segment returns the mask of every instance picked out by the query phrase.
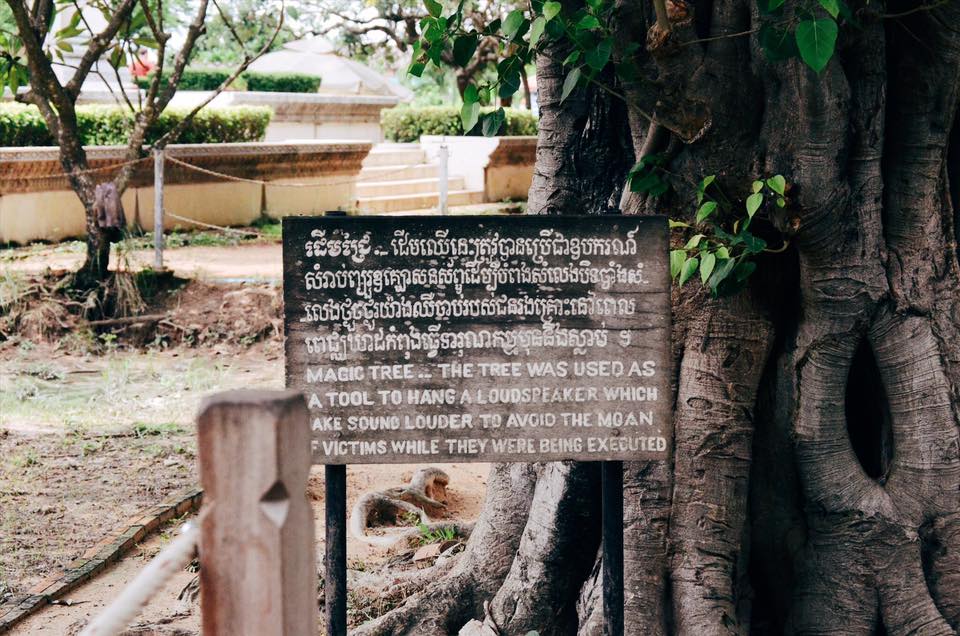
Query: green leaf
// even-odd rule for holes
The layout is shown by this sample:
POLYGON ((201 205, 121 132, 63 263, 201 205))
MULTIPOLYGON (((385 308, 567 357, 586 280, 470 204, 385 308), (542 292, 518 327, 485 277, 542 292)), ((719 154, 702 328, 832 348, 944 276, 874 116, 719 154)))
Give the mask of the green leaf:
POLYGON ((713 253, 707 252, 702 255, 700 266, 700 275, 702 283, 706 284, 707 281, 712 273, 716 263, 716 257, 713 253))
POLYGON ((604 0, 587 0, 588 6, 596 13, 600 12, 603 7, 604 0))
POLYGON ((665 193, 669 188, 669 184, 665 181, 661 179, 656 185, 649 189, 648 194, 653 197, 657 197, 665 193))
POLYGON ((560 14, 562 7, 561 2, 552 1, 544 2, 543 9, 543 17, 548 21, 552 20, 555 17, 560 14))
POLYGON ((467 133, 472 130, 478 121, 480 113, 480 104, 477 102, 465 102, 461 109, 461 117, 464 133, 467 133))
POLYGON ((689 250, 694 249, 699 245, 700 241, 704 238, 704 234, 696 234, 688 240, 684 247, 685 250, 689 250))
POLYGON ((546 19, 541 16, 535 19, 532 24, 530 30, 530 35, 529 40, 530 46, 535 46, 541 38, 546 26, 546 19))
POLYGON ((838 16, 840 9, 838 0, 819 0, 820 5, 834 18, 838 16))
POLYGON ((718 204, 713 201, 707 201, 702 204, 699 209, 696 216, 696 222, 699 223, 703 221, 713 214, 716 209, 718 204))
POLYGON ((776 201, 776 205, 781 208, 785 207, 785 199, 782 197, 777 197, 776 201))
POLYGON ((661 183, 661 179, 659 175, 653 172, 640 170, 634 173, 630 176, 630 187, 632 192, 648 192, 656 187, 661 183))
POLYGON ((749 261, 742 262, 735 268, 734 275, 737 280, 741 282, 746 280, 756 269, 756 263, 749 261))
POLYGON ((438 24, 435 19, 428 18, 422 36, 428 43, 433 44, 441 42, 445 36, 445 32, 438 24))
POLYGON ((519 90, 521 82, 519 71, 514 68, 506 71, 506 73, 501 76, 498 93, 501 98, 508 98, 514 95, 519 90))
POLYGON ((456 65, 463 67, 467 66, 471 60, 478 46, 479 37, 475 34, 457 37, 454 41, 453 48, 453 54, 456 65))
POLYGON ((746 209, 749 217, 752 218, 762 203, 763 199, 763 194, 759 192, 756 192, 749 196, 746 201, 746 209))
POLYGON ((683 250, 672 250, 670 253, 670 262, 671 278, 673 279, 678 277, 686 259, 686 252, 683 250))
POLYGON ((589 31, 594 29, 598 29, 601 25, 598 19, 594 15, 587 14, 582 17, 575 27, 577 31, 589 31))
POLYGON ((798 55, 798 51, 795 38, 791 36, 791 32, 785 29, 780 29, 768 23, 765 23, 761 26, 758 38, 760 46, 770 61, 781 61, 786 60, 798 55))
POLYGON ((756 254, 761 252, 766 248, 767 244, 763 239, 756 236, 749 232, 743 232, 741 233, 747 254, 756 254))
POLYGON ((689 224, 684 222, 678 221, 672 219, 668 219, 668 225, 670 229, 679 228, 689 228, 690 226, 689 224))
POLYGON ((697 196, 697 201, 698 205, 702 203, 705 195, 706 189, 713 183, 715 179, 715 175, 708 175, 702 179, 698 185, 697 196))
POLYGON ((697 272, 699 265, 699 259, 696 257, 691 257, 685 261, 682 267, 679 280, 679 285, 681 286, 697 272))
POLYGON ((763 182, 758 180, 755 180, 752 184, 752 193, 756 193, 761 191, 763 187, 763 182))
POLYGON ((720 267, 716 267, 714 271, 708 280, 707 284, 715 294, 717 288, 720 284, 730 273, 736 265, 736 259, 729 259, 721 261, 720 267))
POLYGON ((505 112, 502 107, 484 116, 483 120, 482 129, 483 135, 486 137, 492 137, 498 134, 505 120, 505 112))
POLYGON ((567 66, 574 64, 579 60, 581 53, 582 52, 578 49, 571 52, 564 60, 562 65, 567 66))
POLYGON ((479 91, 476 85, 472 84, 468 84, 465 89, 463 99, 465 103, 471 103, 480 102, 479 91))
POLYGON ((804 62, 818 74, 823 70, 834 53, 838 31, 837 23, 832 19, 803 20, 796 26, 795 37, 800 55, 804 62))
POLYGON ((716 251, 716 255, 718 259, 725 260, 729 259, 730 257, 728 249, 724 246, 720 246, 716 251))
POLYGON ((441 4, 435 0, 424 0, 424 4, 429 14, 434 17, 438 17, 441 15, 443 8, 441 4))
POLYGON ((519 31, 525 20, 523 12, 518 9, 509 13, 503 23, 502 27, 504 34, 508 39, 512 39, 519 31))
POLYGON ((421 62, 413 62, 408 68, 407 72, 412 75, 417 77, 421 77, 425 69, 426 65, 421 62))
POLYGON ((570 71, 566 77, 563 84, 561 98, 561 103, 569 96, 576 87, 581 75, 580 66, 570 71))
POLYGON ((785 178, 781 175, 778 174, 766 180, 766 183, 769 188, 781 196, 785 194, 785 184, 786 186, 785 178))
POLYGON ((603 40, 595 47, 587 51, 584 58, 587 65, 599 72, 605 67, 610 58, 613 44, 612 38, 608 38, 603 40))

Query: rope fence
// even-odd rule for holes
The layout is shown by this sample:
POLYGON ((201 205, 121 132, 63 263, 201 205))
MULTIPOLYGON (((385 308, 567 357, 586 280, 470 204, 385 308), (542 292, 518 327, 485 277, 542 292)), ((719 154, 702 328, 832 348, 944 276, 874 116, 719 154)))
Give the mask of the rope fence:
MULTIPOLYGON (((258 185, 264 188, 310 188, 319 189, 334 186, 376 182, 422 165, 430 165, 420 162, 394 167, 386 171, 380 171, 366 178, 355 176, 349 180, 317 183, 281 183, 233 175, 202 167, 172 156, 168 156, 162 151, 154 152, 155 178, 155 265, 157 269, 163 269, 163 215, 197 226, 243 236, 265 237, 262 233, 252 230, 232 228, 209 223, 173 213, 164 209, 163 200, 164 163, 169 162, 182 168, 212 177, 234 182, 248 183, 258 185)), ((446 213, 447 200, 448 156, 445 145, 440 152, 439 173, 440 208, 442 213, 446 213)))
POLYGON ((251 236, 261 238, 267 236, 260 232, 254 230, 233 228, 204 222, 170 212, 169 210, 165 210, 164 214, 174 219, 190 223, 205 228, 246 236, 251 236))
POLYGON ((124 630, 139 614, 153 596, 160 591, 173 575, 185 568, 193 559, 196 552, 200 529, 193 523, 188 521, 181 529, 181 534, 177 537, 165 548, 127 585, 116 599, 81 631, 79 636, 114 636, 124 630))

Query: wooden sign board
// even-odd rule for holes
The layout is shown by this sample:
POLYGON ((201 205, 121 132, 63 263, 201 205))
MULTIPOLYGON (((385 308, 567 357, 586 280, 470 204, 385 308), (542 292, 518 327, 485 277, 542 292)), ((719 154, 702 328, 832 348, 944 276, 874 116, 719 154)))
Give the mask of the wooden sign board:
POLYGON ((635 460, 667 458, 672 430, 669 380, 670 296, 668 225, 663 217, 288 217, 283 220, 283 247, 287 385, 305 393, 312 421, 314 462, 323 464, 459 461, 635 460))

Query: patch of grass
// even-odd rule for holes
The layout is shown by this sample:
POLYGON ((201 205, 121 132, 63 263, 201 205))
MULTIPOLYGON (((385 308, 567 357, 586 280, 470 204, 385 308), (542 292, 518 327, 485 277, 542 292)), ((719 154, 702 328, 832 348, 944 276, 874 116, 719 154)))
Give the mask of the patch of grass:
POLYGON ((31 450, 11 456, 10 461, 11 465, 16 468, 25 468, 38 465, 40 461, 39 455, 35 452, 31 450))
POLYGON ((455 540, 457 536, 456 530, 450 526, 443 526, 432 530, 426 525, 418 522, 417 527, 420 533, 420 541, 421 545, 425 545, 447 541, 455 540))
POLYGON ((172 434, 180 434, 186 432, 184 428, 178 424, 170 422, 162 423, 137 422, 133 426, 133 431, 136 436, 140 438, 151 436, 164 436, 172 434))

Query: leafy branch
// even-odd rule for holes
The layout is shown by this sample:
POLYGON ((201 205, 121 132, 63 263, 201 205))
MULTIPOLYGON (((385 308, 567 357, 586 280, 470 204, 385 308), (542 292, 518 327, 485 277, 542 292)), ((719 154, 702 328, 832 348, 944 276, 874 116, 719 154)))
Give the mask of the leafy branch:
POLYGON ((769 204, 783 209, 787 204, 787 181, 780 174, 752 182, 751 191, 743 203, 743 212, 738 211, 718 189, 715 175, 709 175, 699 182, 697 188, 697 210, 694 224, 671 220, 671 228, 693 229, 697 232, 681 247, 670 252, 671 276, 681 287, 698 273, 702 284, 716 297, 732 295, 741 290, 757 267, 755 257, 762 252, 782 252, 786 245, 775 250, 768 249, 766 241, 751 232, 750 225, 758 213, 769 204))

